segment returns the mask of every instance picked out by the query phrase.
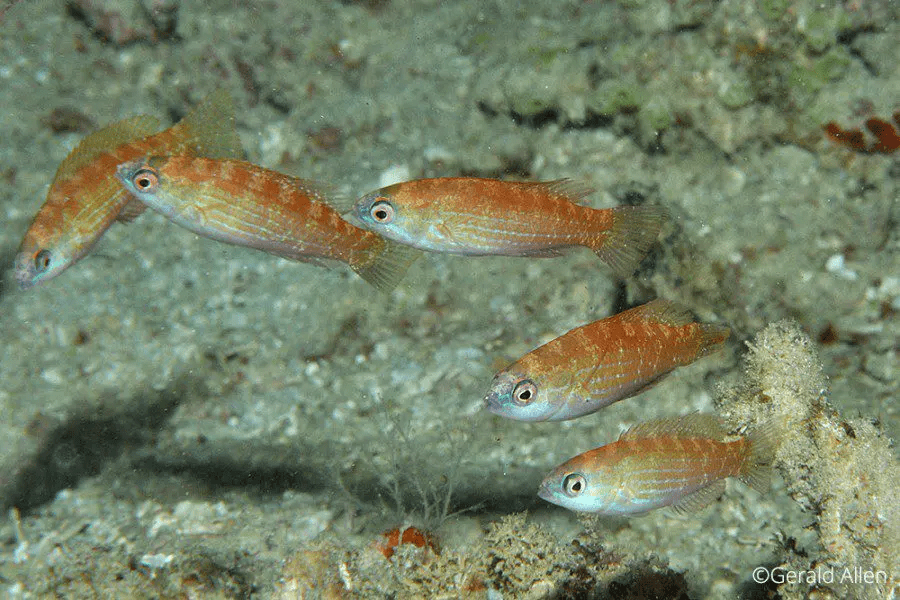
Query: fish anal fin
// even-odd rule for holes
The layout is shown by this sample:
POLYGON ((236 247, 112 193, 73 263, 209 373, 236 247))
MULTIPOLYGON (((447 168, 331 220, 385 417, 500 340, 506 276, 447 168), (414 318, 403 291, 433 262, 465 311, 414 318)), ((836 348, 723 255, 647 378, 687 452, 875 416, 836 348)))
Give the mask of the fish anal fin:
POLYGON ((93 162, 98 156, 111 152, 120 146, 149 136, 159 131, 161 126, 157 118, 146 115, 139 115, 112 124, 93 132, 82 139, 63 161, 60 165, 54 179, 54 185, 58 182, 68 180, 80 169, 93 162))
POLYGON ((653 388, 668 375, 672 371, 666 371, 637 389, 632 392, 629 392, 629 397, 635 396, 643 393, 653 388))
POLYGON ((362 278, 381 291, 387 292, 393 289, 405 275, 406 271, 417 258, 422 255, 422 252, 412 247, 390 241, 384 240, 383 244, 373 249, 373 253, 364 264, 351 263, 351 268, 362 278))
POLYGON ((240 139, 235 128, 235 111, 232 96, 223 88, 219 88, 209 94, 169 131, 179 140, 179 146, 172 153, 190 153, 210 158, 243 158, 244 154, 240 139))
POLYGON ((685 513, 698 511, 706 507, 723 495, 726 489, 726 483, 725 479, 718 479, 707 486, 692 493, 682 499, 671 507, 673 512, 681 514, 685 513))
POLYGON ((516 255, 520 256, 536 258, 554 258, 564 256, 572 248, 539 248, 535 249, 527 249, 516 255))
POLYGON ((698 413, 690 413, 692 414, 656 419, 634 425, 621 435, 619 439, 636 439, 669 436, 677 438, 685 438, 700 437, 714 439, 718 441, 723 439, 727 433, 719 418, 713 415, 698 413))

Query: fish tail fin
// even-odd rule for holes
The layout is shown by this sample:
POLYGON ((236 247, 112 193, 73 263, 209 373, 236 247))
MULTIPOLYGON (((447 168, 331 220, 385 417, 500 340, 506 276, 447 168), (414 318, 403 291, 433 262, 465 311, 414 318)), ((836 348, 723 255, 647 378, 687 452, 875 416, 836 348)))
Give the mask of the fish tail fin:
POLYGON ((235 112, 233 99, 226 89, 220 88, 209 94, 178 123, 170 129, 186 150, 199 156, 211 158, 243 158, 244 154, 240 139, 235 128, 235 112))
POLYGON ((669 213, 661 206, 621 206, 612 209, 612 222, 608 234, 598 249, 594 248, 596 254, 620 276, 627 277, 633 273, 656 239, 669 213))
POLYGON ((751 431, 746 438, 749 445, 749 450, 742 464, 738 477, 745 484, 762 493, 766 492, 769 488, 769 482, 776 452, 780 443, 781 431, 775 420, 765 422, 751 431))
POLYGON ((729 327, 719 325, 702 323, 698 325, 700 330, 696 359, 704 357, 718 351, 729 337, 731 332, 729 327))
POLYGON ((363 260, 351 262, 350 266, 358 275, 379 290, 383 292, 388 292, 395 288, 413 262, 423 253, 411 247, 379 238, 379 244, 374 244, 363 260))

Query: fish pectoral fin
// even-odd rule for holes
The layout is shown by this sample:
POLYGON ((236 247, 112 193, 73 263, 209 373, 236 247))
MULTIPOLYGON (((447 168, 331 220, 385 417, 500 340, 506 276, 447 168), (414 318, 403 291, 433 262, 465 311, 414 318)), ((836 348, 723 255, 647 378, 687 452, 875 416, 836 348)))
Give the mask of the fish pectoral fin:
POLYGON ((448 243, 457 244, 456 236, 453 233, 452 229, 442 220, 436 220, 428 226, 429 237, 434 240, 448 243))
POLYGON ((659 382, 667 376, 671 371, 667 371, 661 374, 657 377, 644 384, 643 386, 633 391, 629 396, 633 396, 641 394, 656 386, 659 382))
POLYGON ((683 513, 699 511, 718 499, 722 495, 725 493, 726 485, 725 479, 718 479, 707 486, 690 494, 672 506, 673 512, 683 514, 683 513))
POLYGON ((146 210, 146 205, 135 198, 132 197, 128 203, 122 208, 116 217, 116 221, 120 223, 127 224, 132 222, 146 210))

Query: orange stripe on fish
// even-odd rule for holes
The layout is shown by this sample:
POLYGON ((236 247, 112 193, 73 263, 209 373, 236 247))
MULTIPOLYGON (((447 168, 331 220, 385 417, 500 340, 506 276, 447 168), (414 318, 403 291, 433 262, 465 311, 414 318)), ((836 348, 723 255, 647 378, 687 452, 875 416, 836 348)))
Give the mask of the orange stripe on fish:
POLYGON ((490 411, 505 417, 525 421, 554 421, 570 419, 589 414, 613 403, 644 391, 677 367, 689 364, 719 348, 729 335, 729 328, 693 322, 688 312, 664 300, 654 301, 605 319, 576 328, 525 355, 496 375, 485 398, 486 406, 490 411))
POLYGON ((632 273, 655 240, 666 217, 666 211, 660 207, 638 207, 626 206, 600 210, 576 204, 592 191, 567 180, 548 182, 518 182, 466 177, 450 177, 418 180, 395 184, 370 193, 357 202, 353 212, 365 227, 395 241, 428 251, 477 256, 494 255, 542 257, 556 256, 573 247, 584 246, 592 250, 622 276, 632 273))
POLYGON ((43 204, 25 235, 15 260, 15 274, 20 287, 25 289, 55 277, 86 255, 115 220, 128 221, 140 214, 144 207, 123 190, 114 177, 117 166, 121 163, 151 154, 168 153, 193 153, 221 157, 242 155, 240 141, 234 129, 234 108, 230 97, 224 90, 211 94, 175 126, 158 133, 159 123, 154 117, 138 116, 118 122, 95 132, 84 138, 60 165, 43 204))
POLYGON ((178 224, 200 235, 226 243, 253 248, 289 259, 323 265, 328 259, 345 263, 362 277, 380 289, 393 288, 419 253, 415 250, 394 244, 369 231, 356 227, 343 219, 330 204, 341 200, 325 186, 269 170, 243 161, 210 159, 183 155, 149 158, 126 162, 118 167, 117 176, 123 186, 139 200, 178 224))
POLYGON ((716 499, 724 492, 726 478, 735 476, 761 493, 767 489, 771 466, 778 443, 777 429, 770 424, 759 428, 751 435, 725 441, 725 431, 718 418, 710 415, 694 414, 686 416, 656 420, 637 425, 626 432, 615 442, 578 455, 554 469, 542 482, 538 494, 543 499, 571 510, 619 516, 630 516, 669 506, 678 511, 698 510, 716 499))

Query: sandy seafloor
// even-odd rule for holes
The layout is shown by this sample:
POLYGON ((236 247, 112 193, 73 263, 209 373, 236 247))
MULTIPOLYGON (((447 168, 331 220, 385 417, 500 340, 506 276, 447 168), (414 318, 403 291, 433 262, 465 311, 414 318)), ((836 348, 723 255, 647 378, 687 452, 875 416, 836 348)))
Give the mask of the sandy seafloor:
MULTIPOLYGON (((534 496, 543 473, 573 455, 614 439, 628 425, 653 417, 714 410, 714 400, 742 378, 745 343, 770 323, 792 317, 811 338, 828 380, 828 401, 843 416, 872 422, 891 439, 900 434, 898 343, 900 332, 900 155, 857 153, 826 140, 821 126, 832 120, 849 129, 900 110, 900 3, 886 1, 832 3, 776 1, 464 2, 373 0, 366 2, 103 2, 22 1, 7 8, 0 26, 0 261, 5 269, 0 301, 0 494, 0 597, 442 597, 759 598, 793 594, 838 597, 828 584, 787 587, 752 583, 754 567, 816 563, 822 555, 814 511, 792 500, 781 475, 763 496, 735 483, 721 500, 697 514, 585 521, 534 496), (596 187, 591 206, 644 202, 668 207, 672 220, 637 274, 622 282, 587 249, 554 260, 424 256, 393 293, 380 294, 346 269, 327 270, 201 239, 149 212, 129 225, 114 225, 88 257, 48 284, 21 292, 12 278, 13 256, 62 159, 91 129, 143 112, 170 124, 216 87, 226 87, 237 101, 237 127, 250 161, 295 175, 332 183, 354 197, 396 179, 460 174, 549 180, 568 177, 596 187), (656 297, 682 302, 700 318, 734 330, 725 351, 677 372, 643 395, 570 422, 525 424, 490 415, 480 404, 495 369, 566 330, 656 297), (442 553, 408 547, 388 561, 375 547, 383 532, 406 523, 433 531, 442 553), (609 580, 595 579, 577 560, 596 565, 601 555, 611 564, 609 580)), ((896 590, 862 585, 847 594, 889 598, 896 590)))

